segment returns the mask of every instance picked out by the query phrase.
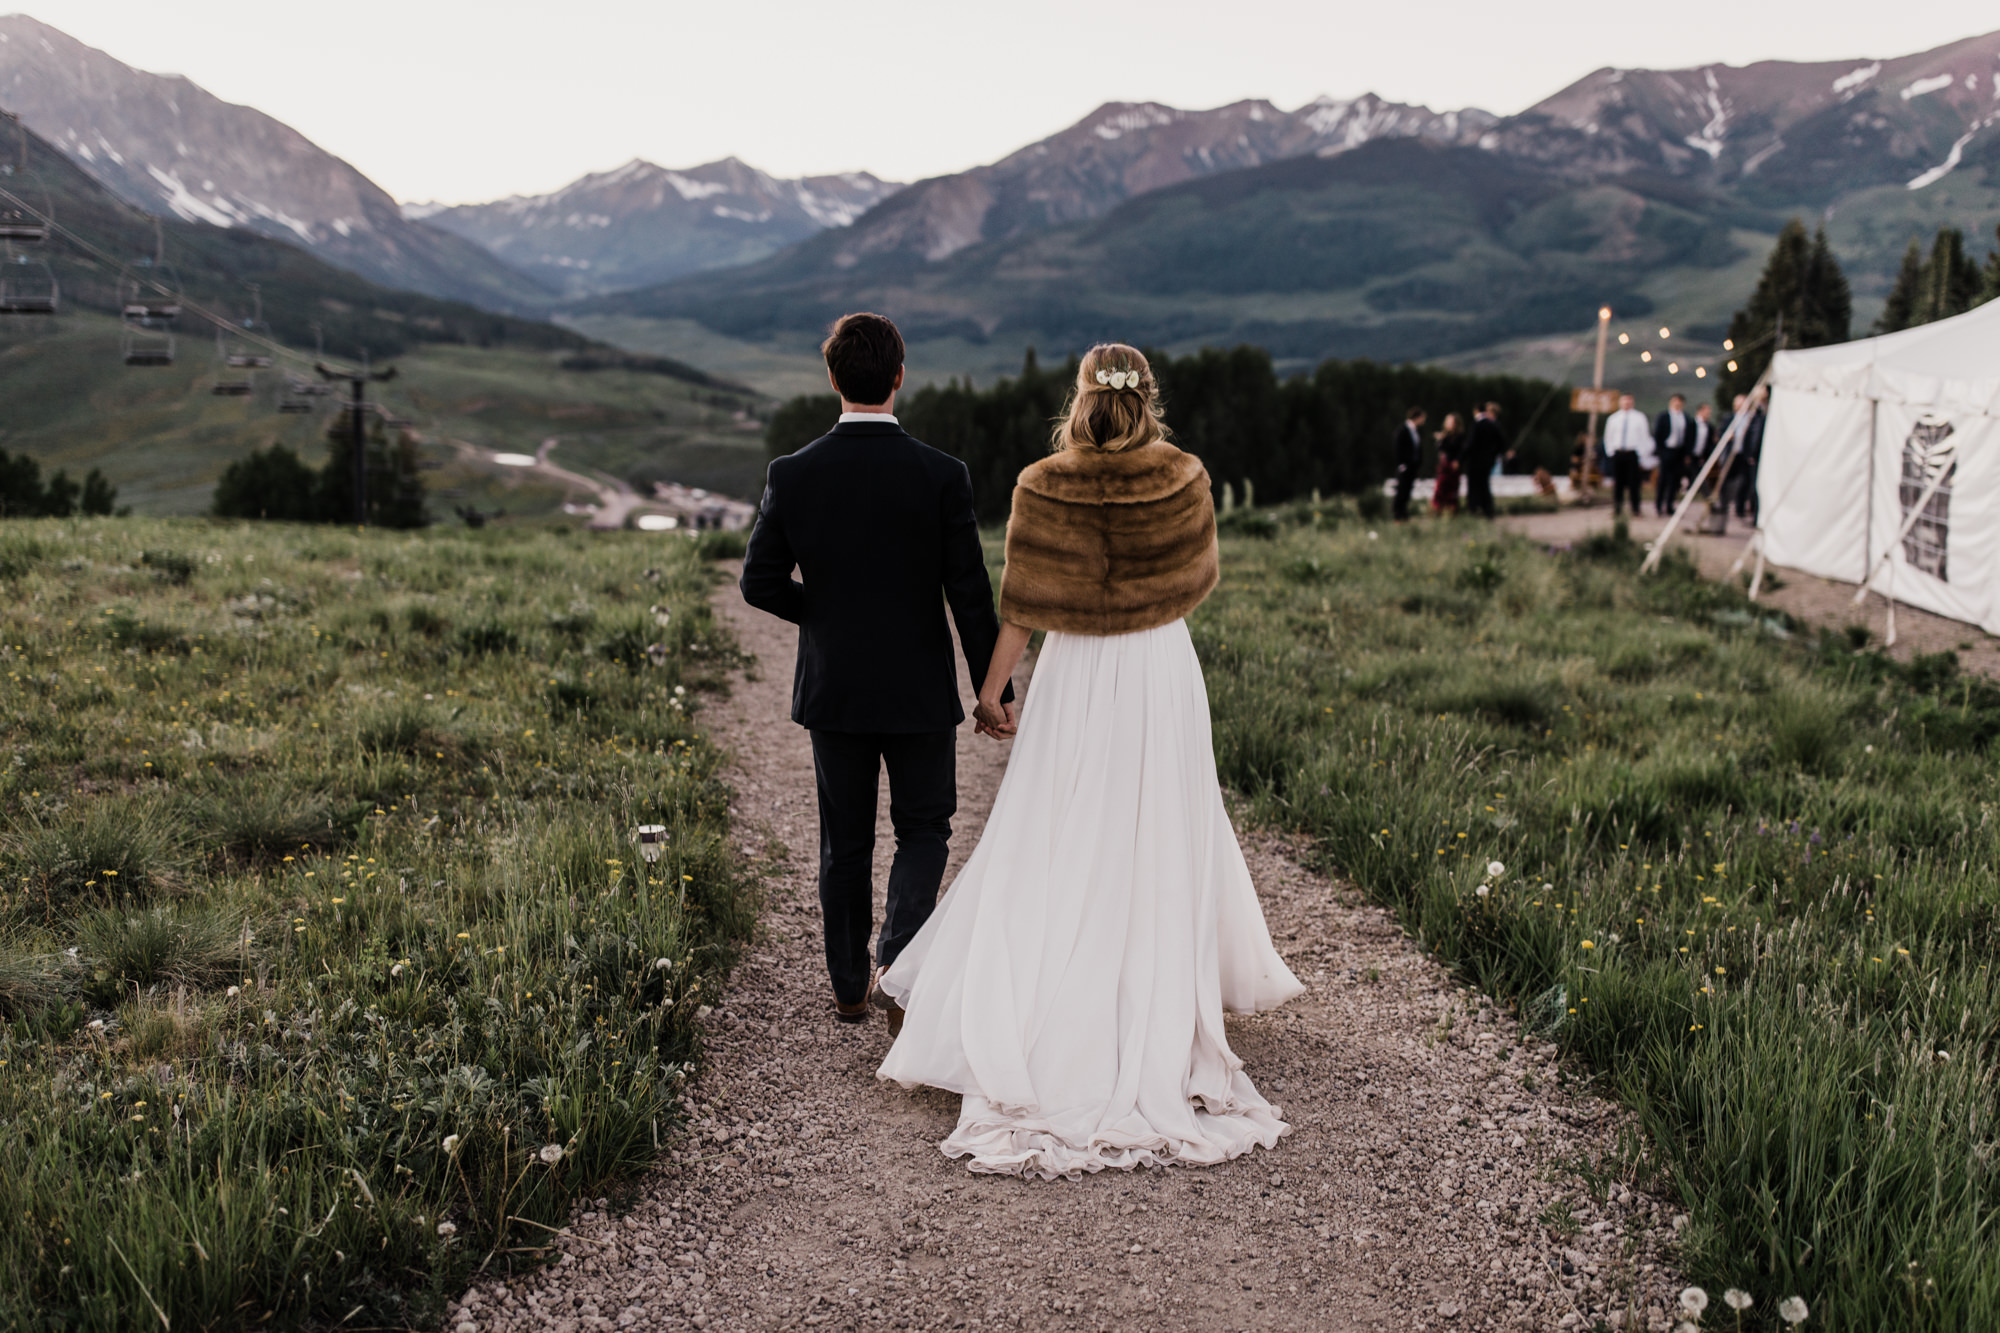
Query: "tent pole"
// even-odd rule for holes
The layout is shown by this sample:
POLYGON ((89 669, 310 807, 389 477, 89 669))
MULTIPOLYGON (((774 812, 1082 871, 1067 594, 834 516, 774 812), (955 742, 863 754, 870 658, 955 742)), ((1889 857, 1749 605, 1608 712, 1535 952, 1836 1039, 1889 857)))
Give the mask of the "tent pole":
POLYGON ((1870 398, 1870 423, 1868 461, 1868 483, 1866 495, 1862 584, 1866 583, 1868 575, 1868 558, 1872 548, 1872 522, 1875 499, 1875 483, 1877 440, 1879 417, 1879 399, 1870 398))
POLYGON ((1753 533, 1752 544, 1755 549, 1755 562, 1752 576, 1748 591, 1748 599, 1755 602, 1758 598, 1764 573, 1765 561, 1761 528, 1753 533))
POLYGON ((1956 458, 1950 464, 1939 469, 1927 484, 1896 537, 1885 550, 1880 558, 1865 575, 1861 586, 1853 599, 1853 604, 1860 605, 1865 599, 1871 579, 1887 564, 1891 570, 1890 597, 1893 608, 1894 567, 1891 561, 1895 549, 1905 541, 1916 524, 1923 516, 1924 510, 1947 476, 1955 471, 1956 458))
POLYGON ((1771 377, 1772 367, 1768 365, 1747 396, 1746 411, 1737 414, 1724 438, 1711 453, 1689 489, 1687 496, 1681 500, 1665 528, 1654 540, 1640 570, 1642 574, 1655 571, 1664 555, 1667 544, 1677 529, 1717 461, 1731 442, 1740 440, 1747 426, 1750 407, 1754 406, 1757 394, 1767 386, 1771 377))

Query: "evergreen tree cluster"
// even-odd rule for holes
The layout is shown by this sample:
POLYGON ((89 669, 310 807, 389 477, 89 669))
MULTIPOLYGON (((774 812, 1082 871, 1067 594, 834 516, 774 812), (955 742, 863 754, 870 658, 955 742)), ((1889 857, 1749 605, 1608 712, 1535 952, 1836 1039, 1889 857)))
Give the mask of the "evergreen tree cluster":
POLYGON ((80 485, 60 469, 44 482, 38 461, 24 452, 11 455, 0 449, 0 518, 41 517, 68 517, 73 515, 110 516, 116 508, 116 491, 99 469, 92 467, 80 485))
MULTIPOLYGON (((210 510, 217 517, 303 522, 352 523, 355 517, 352 415, 342 412, 332 418, 327 432, 328 456, 324 466, 316 470, 285 445, 277 444, 232 463, 217 483, 210 510)), ((429 522, 415 439, 402 431, 392 441, 381 422, 374 421, 366 433, 368 523, 373 526, 402 529, 422 527, 429 522)))
MULTIPOLYGON (((1148 351, 1175 441, 1204 461, 1217 488, 1227 484, 1268 504, 1301 498, 1311 492, 1357 493, 1380 484, 1393 471, 1393 440, 1409 406, 1425 407, 1429 432, 1454 410, 1469 424, 1475 405, 1494 400, 1502 405, 1501 426, 1517 448, 1516 470, 1567 469, 1574 427, 1566 401, 1551 401, 1556 385, 1515 376, 1462 374, 1433 367, 1328 360, 1308 374, 1281 379, 1266 351, 1242 345, 1232 349, 1206 349, 1182 358, 1148 351)), ((1074 357, 1055 370, 1042 368, 1031 348, 1020 376, 980 390, 959 381, 908 392, 897 400, 897 415, 911 435, 968 463, 981 521, 1005 519, 1019 470, 1049 452, 1051 427, 1066 405, 1078 364, 1074 357)), ((826 393, 791 399, 773 416, 765 438, 772 457, 787 454, 827 432, 839 413, 838 397, 826 393)))
POLYGON ((1967 254, 1965 235, 1958 227, 1940 227, 1927 256, 1919 239, 1912 238, 1883 311, 1875 326, 1877 333, 1889 333, 1951 317, 2000 296, 2000 247, 1990 253, 1983 268, 1967 254))
POLYGON ((1809 237, 1802 221, 1794 217, 1782 229, 1749 303, 1732 317, 1728 334, 1732 347, 1731 358, 1719 376, 1715 399, 1726 410, 1737 395, 1747 393, 1767 368, 1782 336, 1784 348, 1799 349, 1845 342, 1851 337, 1852 301, 1850 287, 1829 245, 1824 227, 1809 237))

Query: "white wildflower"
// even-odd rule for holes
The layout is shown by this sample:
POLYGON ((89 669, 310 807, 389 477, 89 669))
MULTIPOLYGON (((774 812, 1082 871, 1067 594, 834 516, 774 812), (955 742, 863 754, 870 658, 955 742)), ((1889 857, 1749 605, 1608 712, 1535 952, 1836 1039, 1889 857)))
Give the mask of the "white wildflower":
POLYGON ((452 1134, 445 1137, 442 1143, 443 1150, 448 1154, 454 1154, 460 1142, 460 1135, 452 1134))
POLYGON ((560 1145, 552 1144, 547 1144, 540 1149, 538 1155, 541 1161, 545 1164, 553 1166, 560 1162, 564 1154, 564 1150, 560 1145))
POLYGON ((1489 878, 1497 879, 1505 874, 1505 865, 1496 859, 1488 862, 1487 873, 1489 878))
POLYGON ((235 998, 241 995, 241 987, 232 984, 225 992, 226 998, 235 998))
POLYGON ((1778 1309, 1779 1318, 1789 1324, 1796 1325, 1805 1321, 1809 1315, 1808 1305, 1801 1297, 1794 1295, 1780 1302, 1778 1309))
POLYGON ((399 962, 393 965, 389 972, 392 977, 399 977, 405 972, 405 965, 399 962))
POLYGON ((1691 1286, 1681 1291, 1678 1298, 1679 1307, 1688 1314, 1698 1317, 1706 1310, 1709 1300, 1707 1293, 1701 1287, 1691 1286))
POLYGON ((457 1227, 451 1221, 441 1221, 436 1228, 437 1234, 441 1237, 450 1237, 456 1233, 457 1227))
POLYGON ((670 970, 672 965, 668 958, 663 957, 656 959, 653 967, 655 971, 663 971, 670 970))
POLYGON ((1474 891, 1476 896, 1482 898, 1487 897, 1491 891, 1491 886, 1487 884, 1481 883, 1474 891))
POLYGON ((1738 1312, 1749 1308, 1755 1303, 1751 1294, 1743 1290, 1735 1288, 1730 1288, 1725 1291, 1722 1298, 1725 1305, 1738 1312))

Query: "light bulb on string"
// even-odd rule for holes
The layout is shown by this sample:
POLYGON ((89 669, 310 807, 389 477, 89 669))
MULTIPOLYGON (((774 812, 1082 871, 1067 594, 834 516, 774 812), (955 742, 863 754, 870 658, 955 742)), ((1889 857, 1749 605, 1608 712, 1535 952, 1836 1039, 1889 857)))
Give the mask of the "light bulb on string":
POLYGON ((1738 371, 1738 361, 1732 360, 1727 363, 1727 370, 1732 373, 1738 371))
POLYGON ((1651 351, 1642 351, 1640 356, 1641 362, 1650 363, 1653 359, 1651 351))
POLYGON ((1618 336, 1618 341, 1621 346, 1629 344, 1630 340, 1629 334, 1621 332, 1618 336))
POLYGON ((1694 371, 1695 377, 1699 379, 1705 379, 1707 375, 1706 367, 1697 366, 1694 371))
POLYGON ((1670 362, 1668 365, 1668 374, 1678 374, 1680 369, 1677 362, 1670 362))
POLYGON ((1728 351, 1732 351, 1734 347, 1733 339, 1725 339, 1722 345, 1723 350, 1728 351))
POLYGON ((1659 330, 1659 335, 1663 340, 1671 337, 1670 330, 1667 326, 1662 326, 1659 330))

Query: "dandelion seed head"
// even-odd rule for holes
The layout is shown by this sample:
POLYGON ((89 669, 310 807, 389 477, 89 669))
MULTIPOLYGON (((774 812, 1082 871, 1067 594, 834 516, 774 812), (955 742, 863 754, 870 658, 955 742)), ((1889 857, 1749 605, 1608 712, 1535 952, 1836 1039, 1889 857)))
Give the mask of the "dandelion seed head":
POLYGON ((1688 1314, 1698 1317, 1707 1309, 1709 1298, 1705 1290, 1697 1286, 1691 1286, 1681 1291, 1678 1298, 1679 1307, 1688 1314))
POLYGON ((1751 1294, 1741 1289, 1729 1288, 1723 1295, 1723 1303, 1733 1310, 1740 1311, 1750 1308, 1755 1303, 1751 1294))
POLYGON ((1487 871, 1488 877, 1497 879, 1505 874, 1505 865, 1496 859, 1488 862, 1487 871))
POLYGON ((1794 1295, 1780 1302, 1778 1309, 1779 1318, 1789 1324, 1796 1325, 1805 1321, 1809 1315, 1808 1305, 1801 1297, 1794 1295))
POLYGON ((441 1237, 450 1237, 456 1233, 457 1227, 451 1221, 441 1221, 436 1228, 437 1234, 441 1237))
POLYGON ((539 1149, 538 1157, 545 1164, 552 1166, 560 1162, 564 1154, 564 1150, 560 1145, 548 1144, 539 1149))

